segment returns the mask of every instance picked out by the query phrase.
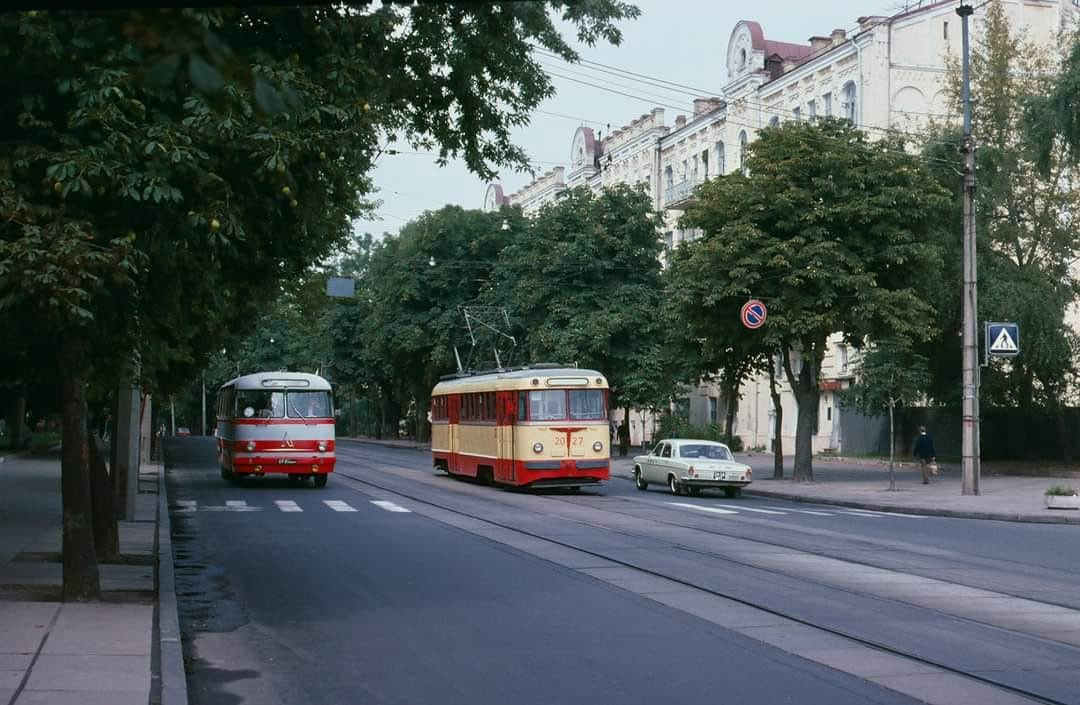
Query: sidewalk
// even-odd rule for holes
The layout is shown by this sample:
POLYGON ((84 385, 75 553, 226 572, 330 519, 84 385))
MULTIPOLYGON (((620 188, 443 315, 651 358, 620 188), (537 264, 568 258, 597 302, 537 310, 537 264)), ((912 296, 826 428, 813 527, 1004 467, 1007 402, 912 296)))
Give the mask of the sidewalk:
MULTIPOLYGON (((162 647, 155 643, 166 629, 167 613, 160 614, 161 630, 156 629, 157 593, 154 573, 157 555, 160 478, 157 464, 141 467, 134 519, 119 523, 121 557, 116 563, 99 565, 102 601, 90 603, 60 603, 62 572, 60 560, 61 530, 60 459, 54 455, 43 457, 8 456, 0 469, 0 572, 0 696, 0 705, 146 705, 153 694, 164 695, 157 659, 162 647)), ((171 547, 166 561, 171 569, 171 547)), ((162 549, 170 545, 162 536, 162 549)), ((175 622, 175 596, 171 605, 175 622)))
MULTIPOLYGON (((785 456, 785 480, 772 480, 773 456, 765 453, 737 453, 736 458, 754 469, 754 482, 744 490, 744 494, 865 509, 951 517, 1042 523, 1063 523, 1080 525, 1080 510, 1050 510, 1045 508, 1044 491, 1052 485, 1065 484, 1080 489, 1080 478, 1065 476, 1048 466, 1044 474, 1034 474, 1029 465, 1025 474, 999 474, 1008 465, 987 464, 980 477, 980 495, 961 495, 960 469, 956 464, 942 465, 942 474, 932 479, 929 485, 921 485, 921 472, 916 464, 904 462, 896 465, 896 491, 889 491, 888 464, 877 460, 841 458, 814 458, 814 483, 792 483, 793 456, 785 456)), ((361 437, 346 440, 403 449, 428 450, 428 445, 406 440, 378 441, 361 437)), ((611 477, 632 480, 633 456, 611 458, 611 477)))

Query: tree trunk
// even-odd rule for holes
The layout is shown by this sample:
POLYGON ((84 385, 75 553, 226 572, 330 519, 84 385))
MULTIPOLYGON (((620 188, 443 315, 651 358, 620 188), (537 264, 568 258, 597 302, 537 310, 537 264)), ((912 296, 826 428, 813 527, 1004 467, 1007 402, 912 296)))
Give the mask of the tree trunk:
POLYGON ((895 453, 895 434, 894 411, 894 403, 890 399, 889 408, 889 430, 890 436, 889 441, 890 445, 889 468, 889 491, 895 491, 894 459, 895 453))
POLYGON ((119 450, 116 441, 116 431, 119 418, 120 401, 119 396, 119 390, 117 387, 111 397, 109 408, 112 421, 110 426, 108 443, 109 455, 108 466, 111 472, 110 476, 112 487, 114 508, 126 505, 126 489, 127 479, 125 474, 117 471, 118 466, 119 450))
POLYGON ((731 445, 733 436, 733 428, 737 404, 738 394, 738 384, 726 387, 724 391, 725 395, 725 426, 724 435, 726 444, 731 445))
POLYGON ((1071 439, 1067 432, 1065 410, 1061 402, 1056 402, 1054 408, 1054 416, 1056 432, 1061 450, 1061 457, 1064 463, 1068 464, 1072 464, 1073 458, 1071 443, 1071 439))
POLYGON ((813 435, 815 430, 820 394, 817 384, 820 363, 816 352, 825 346, 823 341, 819 344, 803 345, 801 352, 801 364, 797 379, 791 370, 790 351, 784 350, 784 367, 798 404, 793 482, 809 482, 813 480, 812 460, 813 452, 813 435))
POLYGON ((775 367, 771 359, 768 367, 769 375, 770 395, 773 404, 775 421, 773 457, 773 479, 782 480, 784 476, 783 455, 783 412, 781 396, 777 384, 775 367))
POLYGON ((92 520, 91 488, 88 458, 86 397, 87 367, 85 356, 85 343, 72 331, 62 337, 59 352, 63 439, 62 443, 61 480, 63 515, 62 544, 63 568, 63 600, 68 601, 84 601, 98 599, 100 595, 99 576, 95 550, 92 520))
POLYGON ((619 436, 620 456, 625 457, 628 455, 630 442, 630 409, 627 405, 623 410, 624 412, 622 425, 619 430, 619 436))
POLYGON ((430 394, 431 386, 418 387, 414 393, 414 398, 416 402, 416 441, 419 443, 427 443, 430 439, 430 425, 427 417, 430 404, 430 394))
POLYGON ((25 445, 27 437, 25 420, 26 414, 26 383, 20 383, 18 389, 17 395, 14 401, 11 419, 11 449, 21 449, 25 445))
MULTIPOLYGON (((91 493, 94 540, 98 561, 107 561, 116 557, 119 553, 118 529, 113 492, 113 484, 110 477, 109 469, 106 465, 105 453, 106 449, 103 442, 95 436, 91 436, 89 443, 91 493)), ((112 475, 117 474, 115 464, 112 468, 112 475)))

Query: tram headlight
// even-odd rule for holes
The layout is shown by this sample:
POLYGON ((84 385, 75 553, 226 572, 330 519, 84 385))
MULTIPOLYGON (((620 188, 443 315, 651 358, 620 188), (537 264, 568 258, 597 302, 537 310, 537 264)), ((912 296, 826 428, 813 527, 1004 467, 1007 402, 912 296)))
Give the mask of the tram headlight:
POLYGON ((535 442, 532 447, 533 451, 538 454, 542 452, 544 447, 541 442, 535 442))
POLYGON ((317 448, 319 452, 326 452, 327 448, 327 444, 325 441, 321 441, 317 443, 317 448))
POLYGON ((593 449, 595 452, 599 452, 603 450, 603 443, 599 441, 595 441, 593 445, 593 449))
POLYGON ((252 452, 256 449, 256 445, 254 441, 249 441, 246 445, 246 449, 248 452, 252 452))

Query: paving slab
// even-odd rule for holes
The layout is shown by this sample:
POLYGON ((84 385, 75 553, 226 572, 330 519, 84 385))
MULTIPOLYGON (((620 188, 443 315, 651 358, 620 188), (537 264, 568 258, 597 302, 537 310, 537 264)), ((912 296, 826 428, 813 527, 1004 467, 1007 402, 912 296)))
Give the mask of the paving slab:
POLYGON ((147 701, 146 693, 128 691, 28 690, 24 690, 14 705, 146 705, 147 701))
POLYGON ((800 656, 829 667, 868 679, 877 677, 913 675, 943 672, 940 669, 911 659, 881 651, 859 647, 849 648, 813 650, 800 652, 800 656))
POLYGON ((891 689, 910 695, 927 703, 946 705, 1033 705, 1038 702, 961 676, 949 673, 923 674, 874 677, 869 680, 891 689))
POLYGON ((42 654, 62 654, 75 655, 89 653, 104 655, 134 655, 149 656, 151 652, 153 605, 137 605, 97 603, 67 605, 51 631, 49 638, 42 649, 42 654))
POLYGON ((150 674, 151 666, 149 656, 82 654, 41 654, 35 663, 26 686, 26 690, 75 691, 132 691, 140 694, 145 699, 150 687, 150 674))

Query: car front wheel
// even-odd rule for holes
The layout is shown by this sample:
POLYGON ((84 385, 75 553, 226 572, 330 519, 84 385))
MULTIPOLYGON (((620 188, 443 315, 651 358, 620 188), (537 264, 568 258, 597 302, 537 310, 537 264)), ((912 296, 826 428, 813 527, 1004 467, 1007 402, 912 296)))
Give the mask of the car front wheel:
POLYGON ((648 487, 648 483, 644 479, 642 471, 639 467, 634 470, 636 488, 641 491, 645 491, 648 487))

